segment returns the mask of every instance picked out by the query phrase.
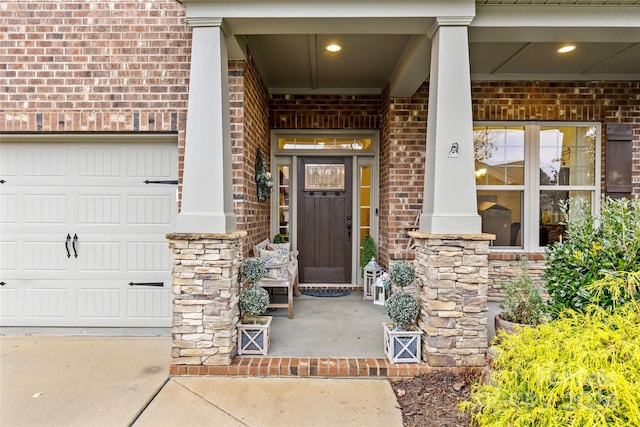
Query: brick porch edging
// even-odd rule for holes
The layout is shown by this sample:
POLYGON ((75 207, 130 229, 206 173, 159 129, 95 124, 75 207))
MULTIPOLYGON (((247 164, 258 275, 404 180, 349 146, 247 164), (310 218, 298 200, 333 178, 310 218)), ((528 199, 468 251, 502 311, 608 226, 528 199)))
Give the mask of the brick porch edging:
POLYGON ((386 358, 339 358, 317 357, 292 357, 244 356, 235 357, 230 365, 207 366, 201 365, 170 365, 169 376, 243 376, 266 377, 311 377, 352 378, 356 377, 379 378, 399 378, 416 376, 438 370, 453 370, 457 368, 433 368, 424 363, 391 364, 386 358))

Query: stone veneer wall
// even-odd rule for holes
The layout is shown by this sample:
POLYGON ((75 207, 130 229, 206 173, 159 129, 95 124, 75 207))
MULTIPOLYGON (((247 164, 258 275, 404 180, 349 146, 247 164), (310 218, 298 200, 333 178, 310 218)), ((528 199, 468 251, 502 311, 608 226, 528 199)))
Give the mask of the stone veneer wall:
POLYGON ((422 359, 433 367, 442 367, 485 366, 488 346, 487 323, 487 293, 489 244, 493 236, 488 234, 472 235, 437 235, 411 231, 410 236, 417 241, 415 263, 419 289, 421 310, 418 324, 424 332, 423 339, 422 359))
POLYGON ((167 234, 173 255, 172 285, 173 307, 171 365, 230 365, 237 351, 237 333, 236 326, 239 320, 238 296, 240 287, 238 278, 242 257, 242 239, 247 235, 243 230, 226 234, 167 234))
POLYGON ((502 289, 502 284, 508 282, 514 281, 521 272, 521 262, 522 258, 527 257, 528 263, 528 272, 534 283, 539 289, 545 299, 548 295, 545 288, 545 282, 542 277, 546 267, 546 261, 543 253, 524 253, 502 252, 491 252, 489 255, 488 276, 489 274, 488 287, 488 301, 501 301, 505 295, 502 289))

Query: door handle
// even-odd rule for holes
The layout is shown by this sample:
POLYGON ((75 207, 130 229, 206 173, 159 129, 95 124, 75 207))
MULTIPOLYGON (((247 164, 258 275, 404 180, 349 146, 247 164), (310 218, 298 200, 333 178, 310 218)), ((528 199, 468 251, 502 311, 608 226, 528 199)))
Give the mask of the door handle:
POLYGON ((67 257, 70 258, 69 244, 71 240, 71 237, 69 233, 66 238, 65 244, 65 248, 67 253, 67 257))
POLYGON ((77 234, 74 234, 72 245, 72 246, 74 253, 75 258, 79 257, 78 256, 77 248, 76 247, 76 243, 78 242, 78 238, 77 234))
POLYGON ((351 241, 351 236, 352 224, 348 223, 346 227, 347 227, 348 242, 349 241, 351 241))

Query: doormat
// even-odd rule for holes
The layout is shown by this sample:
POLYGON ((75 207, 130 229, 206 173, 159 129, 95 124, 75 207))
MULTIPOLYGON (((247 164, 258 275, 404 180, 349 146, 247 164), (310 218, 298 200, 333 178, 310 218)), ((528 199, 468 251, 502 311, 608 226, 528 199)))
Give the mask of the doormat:
POLYGON ((351 293, 351 289, 347 288, 322 289, 307 288, 300 288, 300 293, 307 296, 320 297, 340 297, 348 295, 351 293))

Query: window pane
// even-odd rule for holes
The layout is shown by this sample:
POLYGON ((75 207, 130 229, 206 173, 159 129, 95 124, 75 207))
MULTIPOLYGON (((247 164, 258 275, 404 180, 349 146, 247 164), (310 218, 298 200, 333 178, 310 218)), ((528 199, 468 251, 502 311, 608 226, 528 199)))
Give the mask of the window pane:
POLYGON ((289 184, 290 170, 289 166, 279 166, 278 169, 279 176, 278 177, 278 212, 279 216, 278 229, 278 233, 282 235, 287 243, 290 236, 289 230, 290 224, 290 209, 289 184))
POLYGON ((520 191, 492 191, 478 191, 477 199, 478 201, 478 211, 482 219, 482 232, 493 234, 497 237, 493 242, 493 246, 501 246, 522 247, 521 229, 523 200, 524 192, 520 191))
POLYGON ((474 127, 474 143, 476 166, 476 185, 524 185, 524 127, 496 127, 488 126, 486 127, 474 127))
POLYGON ((559 207, 559 202, 570 199, 579 200, 577 199, 585 200, 592 205, 593 192, 589 191, 540 191, 540 223, 539 242, 540 246, 545 246, 560 240, 565 231, 565 226, 561 224, 564 220, 559 207))
POLYGON ((279 149, 288 150, 344 150, 348 151, 357 150, 372 150, 372 138, 334 138, 330 137, 324 138, 303 138, 278 138, 278 145, 279 149))
POLYGON ((359 263, 362 257, 362 245, 364 237, 371 234, 371 166, 362 166, 359 168, 360 194, 360 225, 359 236, 360 240, 359 263))
POLYGON ((595 185, 595 177, 596 127, 541 127, 540 134, 540 185, 595 185))

